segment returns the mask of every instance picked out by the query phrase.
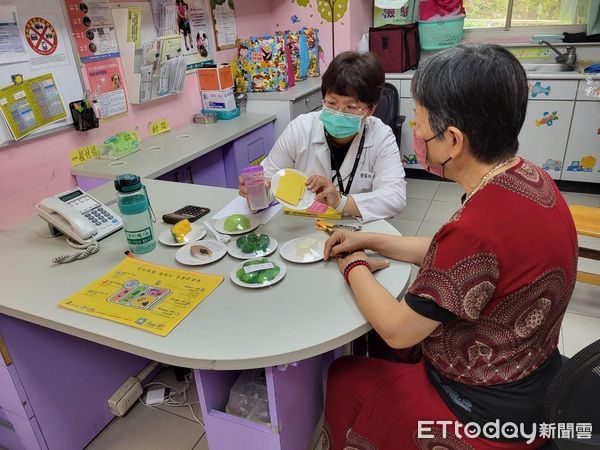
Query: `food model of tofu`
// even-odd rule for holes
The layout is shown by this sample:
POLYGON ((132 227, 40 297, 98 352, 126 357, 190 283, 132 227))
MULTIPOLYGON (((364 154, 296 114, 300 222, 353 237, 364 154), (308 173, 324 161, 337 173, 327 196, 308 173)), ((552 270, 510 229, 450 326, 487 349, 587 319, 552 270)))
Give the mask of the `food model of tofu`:
POLYGON ((185 239, 185 235, 190 232, 192 228, 190 223, 188 219, 184 219, 174 224, 171 228, 171 232, 176 243, 183 243, 185 239))
POLYGON ((308 237, 299 241, 296 246, 296 255, 300 257, 304 257, 306 255, 311 253, 311 250, 317 250, 318 246, 318 241, 313 238, 308 237))

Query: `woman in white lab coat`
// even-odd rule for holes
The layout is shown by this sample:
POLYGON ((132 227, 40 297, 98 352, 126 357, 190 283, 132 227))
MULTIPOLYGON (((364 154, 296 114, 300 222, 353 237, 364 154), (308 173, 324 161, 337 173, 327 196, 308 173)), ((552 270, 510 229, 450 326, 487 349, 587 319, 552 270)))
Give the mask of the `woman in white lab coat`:
MULTIPOLYGON (((338 211, 356 217, 364 222, 397 216, 406 206, 406 184, 397 142, 391 128, 372 115, 378 103, 385 80, 385 74, 376 56, 371 53, 344 52, 335 57, 322 77, 323 110, 299 116, 290 123, 278 139, 266 159, 262 162, 266 176, 270 179, 279 169, 294 168, 308 175, 307 188, 317 193, 316 200, 327 204, 338 211)), ((247 197, 247 190, 240 177, 240 195, 247 197)))

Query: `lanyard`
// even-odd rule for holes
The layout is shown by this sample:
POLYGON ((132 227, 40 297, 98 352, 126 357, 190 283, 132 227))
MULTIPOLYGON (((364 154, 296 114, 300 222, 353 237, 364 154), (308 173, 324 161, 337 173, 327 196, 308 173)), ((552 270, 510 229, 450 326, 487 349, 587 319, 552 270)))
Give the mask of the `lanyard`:
POLYGON ((353 167, 348 179, 348 181, 345 189, 344 190, 343 181, 337 163, 333 155, 332 145, 330 141, 330 135, 325 131, 326 138, 330 153, 332 167, 334 168, 336 173, 332 178, 332 181, 337 180, 339 188, 341 194, 348 195, 357 169, 359 161, 363 151, 365 136, 366 132, 366 128, 365 128, 362 135, 357 153, 353 167))

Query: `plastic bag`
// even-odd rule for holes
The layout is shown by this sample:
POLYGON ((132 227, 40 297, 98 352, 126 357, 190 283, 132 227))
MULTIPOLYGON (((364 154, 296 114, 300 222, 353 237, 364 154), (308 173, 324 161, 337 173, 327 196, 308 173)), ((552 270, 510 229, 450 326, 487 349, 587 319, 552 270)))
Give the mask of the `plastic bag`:
POLYGON ((600 98, 600 77, 598 76, 587 75, 585 81, 584 91, 586 96, 589 97, 600 98))

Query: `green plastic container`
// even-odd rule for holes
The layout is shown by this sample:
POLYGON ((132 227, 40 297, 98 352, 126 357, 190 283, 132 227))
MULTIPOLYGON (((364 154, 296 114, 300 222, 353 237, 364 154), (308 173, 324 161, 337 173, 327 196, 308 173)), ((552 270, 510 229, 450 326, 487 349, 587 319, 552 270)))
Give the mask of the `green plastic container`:
POLYGON ((449 48, 458 45, 461 41, 463 36, 465 15, 455 19, 451 19, 439 21, 419 21, 418 26, 420 45, 423 50, 439 50, 449 48))

